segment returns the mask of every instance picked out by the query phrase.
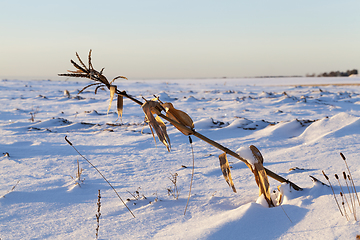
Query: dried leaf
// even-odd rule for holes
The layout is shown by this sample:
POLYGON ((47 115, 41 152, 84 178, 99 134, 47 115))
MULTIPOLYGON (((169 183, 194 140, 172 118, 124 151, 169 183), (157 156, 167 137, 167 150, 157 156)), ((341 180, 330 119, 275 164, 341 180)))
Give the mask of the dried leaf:
POLYGON ((122 119, 121 120, 122 122, 123 107, 123 96, 119 95, 118 94, 117 101, 117 106, 118 118, 122 119))
POLYGON ((164 134, 169 145, 170 150, 171 148, 171 146, 170 139, 167 133, 166 126, 162 119, 158 116, 156 116, 155 119, 159 124, 159 125, 161 128, 164 134))
POLYGON ((99 80, 100 81, 105 84, 109 89, 110 85, 106 77, 103 75, 99 73, 95 70, 92 70, 95 72, 95 76, 97 76, 99 80))
POLYGON ((93 83, 95 84, 91 84, 86 86, 78 92, 78 94, 82 93, 84 90, 92 86, 102 84, 100 83, 93 83))
POLYGON ((92 51, 90 48, 88 56, 88 62, 89 68, 90 70, 94 70, 93 66, 91 62, 91 55, 92 51))
POLYGON ((89 78, 89 75, 88 74, 76 73, 69 73, 67 74, 58 74, 58 76, 74 77, 83 78, 89 78))
POLYGON ((105 86, 106 85, 100 85, 96 87, 94 93, 97 94, 98 89, 105 86))
POLYGON ((252 145, 249 147, 252 152, 254 157, 256 158, 259 163, 260 161, 262 165, 264 160, 262 155, 260 151, 253 145, 252 145))
POLYGON ((117 79, 122 78, 128 80, 126 77, 122 76, 118 76, 114 78, 109 84, 111 84, 117 79))
POLYGON ((76 51, 76 55, 80 63, 84 68, 86 70, 87 70, 88 73, 88 70, 86 66, 82 61, 80 57, 76 51))
POLYGON ((85 69, 81 67, 75 62, 72 60, 71 61, 71 62, 74 66, 76 68, 82 72, 84 73, 88 73, 89 72, 86 68, 85 66, 85 69))
MULTIPOLYGON (((109 82, 106 78, 102 73, 103 73, 104 68, 99 72, 94 69, 91 60, 91 55, 92 51, 90 49, 88 57, 88 61, 89 67, 86 67, 86 66, 81 59, 78 54, 77 52, 76 55, 80 63, 80 65, 75 62, 72 59, 71 62, 77 70, 73 71, 68 71, 71 73, 67 74, 57 74, 60 76, 75 77, 84 78, 88 78, 92 80, 100 82, 104 84, 110 89, 111 84, 109 82)), ((121 76, 117 77, 118 78, 121 76)), ((126 77, 121 77, 124 78, 126 77)))
POLYGON ((109 111, 111 107, 111 106, 114 96, 114 95, 116 91, 116 86, 112 85, 110 87, 110 99, 109 106, 107 111, 107 115, 109 111))
POLYGON ((226 153, 222 153, 224 154, 219 155, 220 164, 223 175, 225 179, 229 186, 231 186, 234 192, 236 193, 236 190, 234 184, 232 180, 230 169, 229 163, 228 162, 226 153))
POLYGON ((271 199, 270 194, 270 187, 266 172, 261 162, 258 162, 254 164, 253 174, 254 172, 256 182, 259 187, 259 196, 261 196, 263 194, 269 206, 269 207, 273 207, 274 205, 271 199))
POLYGON ((148 122, 151 130, 151 132, 153 127, 159 139, 167 148, 169 152, 170 151, 170 147, 167 141, 167 139, 166 134, 167 136, 166 130, 165 128, 165 132, 163 129, 155 118, 154 119, 153 113, 155 113, 158 115, 160 114, 161 110, 161 106, 158 102, 150 101, 146 101, 142 106, 142 108, 145 114, 147 122, 148 122))
POLYGON ((72 70, 67 70, 68 72, 73 73, 83 73, 83 71, 81 70, 74 70, 76 71, 72 70))
POLYGON ((175 125, 174 126, 181 132, 185 135, 190 135, 193 133, 192 130, 194 127, 193 121, 192 120, 189 115, 184 112, 180 110, 175 109, 171 103, 163 103, 162 106, 165 110, 166 112, 166 116, 175 121, 191 129, 183 128, 181 128, 175 125))

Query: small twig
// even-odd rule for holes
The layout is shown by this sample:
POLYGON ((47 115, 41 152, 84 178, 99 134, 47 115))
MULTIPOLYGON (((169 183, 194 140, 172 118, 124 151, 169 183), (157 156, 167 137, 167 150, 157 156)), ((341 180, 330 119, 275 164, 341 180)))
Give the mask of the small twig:
POLYGON ((188 205, 191 194, 192 185, 193 181, 194 171, 194 153, 193 149, 192 140, 190 136, 189 137, 189 141, 191 146, 192 154, 193 161, 192 168, 192 172, 190 186, 189 193, 186 206, 184 212, 184 216, 186 213, 186 212, 188 205))
POLYGON ((128 193, 136 200, 138 200, 138 198, 133 194, 129 191, 127 190, 128 193))
POLYGON ((10 189, 12 190, 10 190, 6 193, 4 195, 0 196, 0 198, 5 198, 5 195, 13 191, 20 181, 19 179, 16 184, 10 189))
POLYGON ((172 178, 168 177, 169 179, 173 184, 173 190, 170 186, 167 190, 168 190, 168 195, 172 195, 176 200, 179 198, 179 190, 177 186, 177 180, 178 174, 176 173, 172 174, 171 172, 170 175, 171 173, 171 177, 172 178))
POLYGON ((100 200, 101 198, 100 190, 98 190, 98 199, 97 206, 98 204, 97 214, 95 215, 97 220, 96 235, 96 239, 98 239, 99 233, 98 235, 99 231, 100 220, 101 212, 100 214, 101 202, 100 200))
POLYGON ((123 204, 128 210, 135 219, 135 216, 126 204, 122 199, 115 189, 105 177, 94 165, 79 152, 67 138, 67 136, 65 136, 65 139, 70 146, 72 146, 75 151, 85 160, 96 170, 109 185, 114 191, 123 204))

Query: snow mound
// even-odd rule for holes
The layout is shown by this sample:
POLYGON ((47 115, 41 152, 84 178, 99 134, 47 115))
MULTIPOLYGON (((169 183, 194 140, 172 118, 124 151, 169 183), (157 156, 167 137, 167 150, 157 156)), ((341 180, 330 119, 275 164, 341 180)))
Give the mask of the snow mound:
POLYGON ((315 122, 308 127, 306 129, 299 137, 303 138, 307 143, 315 142, 324 137, 330 134, 340 134, 338 135, 351 134, 357 131, 359 134, 360 126, 360 118, 347 113, 340 113, 330 117, 326 117, 320 120, 315 122))
POLYGON ((161 92, 157 94, 156 94, 162 102, 170 102, 176 100, 177 100, 177 98, 173 98, 169 96, 169 94, 163 91, 161 92))
POLYGON ((230 124, 219 121, 216 121, 212 118, 208 118, 206 119, 202 119, 198 121, 194 122, 195 129, 199 130, 203 130, 213 128, 217 128, 229 125, 230 124))
POLYGON ((188 96, 190 97, 184 97, 183 101, 186 102, 196 102, 201 101, 193 96, 188 96))

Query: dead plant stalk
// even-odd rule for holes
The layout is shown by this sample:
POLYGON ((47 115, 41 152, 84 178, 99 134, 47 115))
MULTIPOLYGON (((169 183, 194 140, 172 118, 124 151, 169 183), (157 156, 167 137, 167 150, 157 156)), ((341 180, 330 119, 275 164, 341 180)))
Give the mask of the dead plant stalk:
MULTIPOLYGON (((127 79, 126 77, 120 76, 114 78, 110 83, 102 73, 103 69, 99 72, 94 69, 91 60, 91 49, 88 57, 89 63, 88 68, 82 61, 77 53, 75 53, 80 63, 80 66, 71 59, 71 62, 77 70, 75 71, 69 71, 70 73, 63 74, 59 74, 59 76, 76 77, 84 78, 88 78, 97 82, 89 85, 83 88, 80 92, 87 88, 91 86, 96 86, 95 93, 96 95, 97 88, 105 86, 110 90, 111 94, 110 99, 110 104, 115 93, 119 97, 125 97, 142 106, 144 106, 144 103, 133 97, 127 94, 126 91, 119 91, 115 85, 111 85, 115 79, 122 78, 127 79)), ((163 108, 153 104, 150 108, 152 113, 153 111, 160 117, 168 121, 174 126, 181 132, 186 135, 193 135, 202 140, 228 154, 238 159, 243 162, 251 169, 252 169, 247 160, 243 158, 234 152, 218 143, 208 138, 197 132, 191 127, 187 123, 188 118, 183 115, 187 115, 180 112, 182 111, 177 110, 173 112, 177 117, 171 114, 166 115, 162 114, 163 108)), ((289 184, 293 188, 296 190, 303 190, 300 187, 288 180, 276 174, 268 169, 264 168, 265 171, 268 176, 282 183, 285 182, 289 184)), ((157 131, 159 138, 169 150, 169 146, 167 144, 167 139, 162 136, 162 130, 159 130, 159 134, 157 131)), ((155 120, 149 123, 156 125, 155 120)), ((171 103, 167 105, 171 110, 171 103)), ((157 103, 154 101, 148 101, 152 103, 157 103)), ((149 111, 148 107, 147 109, 148 113, 149 111)), ((120 112, 117 113, 120 115, 120 112)), ((122 108, 121 113, 122 115, 122 108)))

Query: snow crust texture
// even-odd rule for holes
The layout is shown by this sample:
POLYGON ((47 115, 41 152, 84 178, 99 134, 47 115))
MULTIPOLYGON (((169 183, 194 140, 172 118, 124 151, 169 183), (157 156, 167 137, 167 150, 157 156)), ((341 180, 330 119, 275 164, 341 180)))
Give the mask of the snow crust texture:
MULTIPOLYGON (((322 173, 324 171, 331 182, 337 199, 342 209, 340 190, 350 201, 352 194, 347 190, 345 180, 340 178, 342 189, 333 174, 347 173, 345 162, 340 156, 340 151, 344 154, 356 187, 360 190, 359 152, 360 148, 360 85, 335 85, 335 83, 349 83, 349 78, 323 79, 313 78, 279 79, 225 79, 117 81, 118 88, 139 99, 151 99, 155 94, 164 102, 171 102, 175 108, 188 113, 194 121, 195 130, 240 154, 250 162, 254 161, 248 146, 254 145, 262 152, 265 167, 302 187, 304 191, 296 191, 270 178, 270 185, 275 199, 281 195, 281 207, 268 208, 263 206, 253 174, 243 162, 228 156, 232 177, 238 193, 233 192, 222 176, 218 157, 222 152, 192 135, 195 163, 195 172, 189 205, 184 216, 192 172, 192 151, 188 137, 166 123, 172 147, 171 153, 160 143, 155 144, 149 129, 144 123, 144 114, 139 106, 125 99, 122 122, 117 121, 116 105, 106 115, 110 93, 100 90, 96 96, 90 87, 78 97, 77 92, 90 82, 86 81, 32 81, 0 80, 0 239, 95 239, 98 190, 102 191, 99 239, 353 239, 360 233, 359 223, 354 217, 360 218, 360 207, 356 199, 352 199, 358 212, 354 215, 345 203, 349 221, 340 213, 331 188, 311 180, 310 175, 328 184, 322 173), (66 135, 72 144, 106 176, 136 217, 132 217, 111 188, 93 168, 77 154, 65 140, 66 135), (171 179, 176 173, 179 198, 173 197, 174 185, 171 179), (332 82, 334 85, 315 85, 332 82), (76 175, 82 168, 81 177, 76 175)), ((360 83, 360 78, 351 78, 351 83, 360 83)))

